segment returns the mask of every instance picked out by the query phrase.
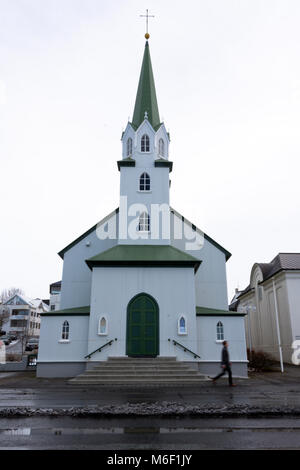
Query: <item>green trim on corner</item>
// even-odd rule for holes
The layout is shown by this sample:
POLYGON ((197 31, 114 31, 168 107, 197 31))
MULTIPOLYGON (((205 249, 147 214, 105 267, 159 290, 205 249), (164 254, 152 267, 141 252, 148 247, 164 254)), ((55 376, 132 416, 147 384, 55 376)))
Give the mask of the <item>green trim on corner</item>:
POLYGON ((118 169, 120 172, 120 168, 123 167, 135 167, 135 160, 129 157, 128 158, 121 160, 117 161, 118 169))
POLYGON ((245 313, 235 312, 224 310, 210 308, 204 307, 196 306, 196 316, 241 316, 245 316, 245 313))
POLYGON ((119 208, 116 209, 105 217, 99 222, 93 226, 88 230, 72 242, 59 252, 58 253, 59 256, 63 259, 64 259, 64 255, 66 251, 67 251, 78 243, 95 230, 99 224, 103 224, 107 220, 115 214, 119 213, 119 208))
POLYGON ((155 167, 167 167, 169 168, 169 172, 172 172, 173 164, 173 162, 163 159, 156 159, 155 162, 155 167))
POLYGON ((41 316, 45 316, 49 317, 56 316, 89 316, 90 314, 90 306, 86 306, 82 307, 79 307, 53 311, 49 311, 41 314, 41 316))
POLYGON ((193 224, 173 208, 170 205, 170 210, 173 214, 182 219, 182 221, 188 223, 191 227, 195 227, 196 231, 201 234, 203 234, 205 239, 211 243, 217 248, 225 254, 225 258, 227 262, 232 255, 230 255, 232 254, 205 233, 201 231, 198 227, 193 224))

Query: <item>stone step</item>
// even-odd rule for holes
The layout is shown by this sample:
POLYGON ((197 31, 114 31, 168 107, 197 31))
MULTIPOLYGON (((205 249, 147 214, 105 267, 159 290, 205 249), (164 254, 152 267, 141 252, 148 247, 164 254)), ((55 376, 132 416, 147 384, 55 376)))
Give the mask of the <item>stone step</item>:
POLYGON ((187 384, 198 383, 199 381, 208 380, 205 376, 185 363, 177 361, 176 357, 159 357, 153 358, 140 358, 118 357, 109 357, 107 361, 99 362, 94 365, 90 361, 89 368, 85 372, 68 381, 73 384, 121 384, 141 384, 187 384))
POLYGON ((101 372, 93 370, 89 370, 84 372, 81 376, 98 376, 98 377, 110 375, 119 376, 138 376, 138 375, 142 376, 171 375, 180 375, 182 376, 197 375, 197 370, 186 370, 182 371, 174 370, 168 371, 170 370, 164 371, 159 370, 152 372, 154 371, 126 371, 125 374, 123 370, 111 371, 113 370, 101 371, 101 372))
POLYGON ((71 379, 69 382, 73 384, 87 384, 85 385, 94 384, 121 384, 125 385, 130 384, 193 384, 208 380, 205 376, 198 376, 193 378, 191 377, 184 379, 180 377, 162 378, 158 377, 154 378, 122 378, 124 379, 111 377, 109 378, 95 379, 77 378, 71 379))
POLYGON ((165 379, 174 378, 180 379, 191 378, 197 378, 202 376, 195 374, 191 374, 193 375, 187 374, 163 374, 159 375, 147 374, 133 374, 129 375, 121 374, 108 374, 104 376, 97 374, 91 374, 87 375, 85 373, 75 378, 88 380, 97 379, 101 380, 103 379, 107 380, 111 378, 115 379, 119 378, 123 380, 131 379, 136 380, 143 380, 144 378, 151 379, 162 379, 167 378, 165 379))
POLYGON ((153 364, 141 365, 116 364, 115 364, 105 364, 101 365, 97 365, 93 366, 92 370, 124 370, 122 371, 131 370, 154 370, 152 371, 161 370, 190 370, 192 369, 188 366, 179 364, 169 365, 157 365, 153 364))
POLYGON ((148 362, 174 362, 172 361, 177 362, 177 357, 175 356, 169 356, 163 357, 165 356, 149 357, 135 357, 119 356, 121 357, 115 356, 109 356, 108 358, 108 362, 110 361, 115 362, 113 361, 132 362, 139 362, 143 361, 148 362))

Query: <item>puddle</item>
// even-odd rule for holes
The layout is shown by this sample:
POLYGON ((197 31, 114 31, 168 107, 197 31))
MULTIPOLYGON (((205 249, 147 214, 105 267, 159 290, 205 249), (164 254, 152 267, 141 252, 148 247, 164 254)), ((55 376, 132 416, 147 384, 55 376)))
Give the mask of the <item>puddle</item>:
POLYGON ((0 435, 21 436, 19 435, 27 436, 31 435, 31 428, 18 428, 16 429, 8 429, 0 430, 0 435))
POLYGON ((256 427, 241 426, 235 427, 199 427, 195 426, 177 427, 152 427, 142 426, 136 427, 126 426, 124 427, 109 427, 87 428, 82 427, 76 428, 59 427, 51 428, 31 428, 31 427, 4 429, 0 429, 0 435, 13 436, 37 436, 43 434, 43 435, 66 436, 70 435, 75 436, 98 435, 102 434, 107 435, 113 435, 121 434, 125 435, 144 434, 173 434, 196 433, 214 433, 243 432, 274 431, 278 432, 283 431, 299 431, 300 427, 299 426, 291 428, 279 427, 264 427, 266 426, 256 427))

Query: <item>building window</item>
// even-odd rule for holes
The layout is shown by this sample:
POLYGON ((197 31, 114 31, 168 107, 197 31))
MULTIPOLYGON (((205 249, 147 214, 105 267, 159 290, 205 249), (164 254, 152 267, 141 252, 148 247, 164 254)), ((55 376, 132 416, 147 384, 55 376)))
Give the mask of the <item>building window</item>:
POLYGON ((140 191, 149 191, 150 189, 150 177, 145 171, 140 177, 140 183, 139 187, 140 191))
POLYGON ((107 335, 108 329, 108 325, 107 318, 104 316, 103 316, 99 319, 98 330, 98 334, 101 335, 107 335))
POLYGON ((164 157, 165 154, 164 149, 164 141, 161 137, 159 140, 159 155, 163 157, 164 157))
POLYGON ((187 329, 186 318, 184 316, 180 316, 179 320, 178 321, 178 334, 181 335, 186 335, 187 333, 187 329))
POLYGON ((146 134, 144 134, 141 139, 141 152, 149 152, 150 150, 150 140, 148 135, 146 134))
POLYGON ((126 154, 128 158, 131 154, 132 156, 132 149, 133 145, 132 138, 129 137, 127 140, 127 143, 126 154))
POLYGON ((222 322, 220 320, 217 324, 217 341, 224 341, 224 327, 222 322))
POLYGON ((62 338, 60 339, 65 340, 69 340, 69 323, 68 321, 64 321, 62 328, 62 338))
POLYGON ((50 306, 51 311, 54 311, 55 309, 55 305, 51 305, 51 308, 50 306))
POLYGON ((150 230, 150 215, 145 212, 143 212, 140 216, 139 220, 138 231, 143 232, 149 232, 150 230))

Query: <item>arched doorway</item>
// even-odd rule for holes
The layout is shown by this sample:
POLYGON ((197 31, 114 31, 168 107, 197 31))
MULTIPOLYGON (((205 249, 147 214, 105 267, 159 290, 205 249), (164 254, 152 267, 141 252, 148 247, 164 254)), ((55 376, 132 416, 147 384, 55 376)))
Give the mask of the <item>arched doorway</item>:
POLYGON ((159 354, 159 310, 158 305, 154 298, 147 294, 141 293, 133 298, 129 303, 127 309, 127 321, 126 344, 126 353, 128 356, 143 357, 147 356, 154 357, 159 354))

